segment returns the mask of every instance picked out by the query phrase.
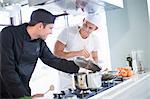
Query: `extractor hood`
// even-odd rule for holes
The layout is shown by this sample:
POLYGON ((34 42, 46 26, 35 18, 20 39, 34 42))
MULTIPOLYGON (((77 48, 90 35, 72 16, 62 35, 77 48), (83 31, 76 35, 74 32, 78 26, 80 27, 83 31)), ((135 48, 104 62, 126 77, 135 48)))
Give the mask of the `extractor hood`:
POLYGON ((121 8, 123 8, 123 0, 28 0, 29 6, 35 6, 39 5, 54 4, 54 3, 58 6, 66 11, 69 10, 78 10, 76 9, 81 8, 83 12, 84 11, 85 11, 89 13, 94 13, 99 9, 102 7, 107 11, 110 10, 121 8))
POLYGON ((23 6, 28 4, 28 0, 0 0, 0 10, 4 10, 5 8, 5 7, 14 5, 18 5, 23 6))
POLYGON ((30 6, 43 6, 47 5, 50 7, 47 9, 54 7, 56 7, 52 9, 54 9, 61 8, 61 10, 68 12, 67 11, 73 12, 73 13, 79 9, 80 9, 84 12, 91 13, 96 13, 99 9, 104 8, 106 12, 107 11, 112 10, 120 8, 123 8, 123 0, 0 0, 0 4, 2 8, 3 7, 14 4, 18 4, 17 3, 23 6, 23 5, 27 5, 28 4, 30 6))
POLYGON ((9 6, 10 5, 19 3, 23 1, 28 1, 26 0, 0 0, 0 6, 2 7, 9 6))

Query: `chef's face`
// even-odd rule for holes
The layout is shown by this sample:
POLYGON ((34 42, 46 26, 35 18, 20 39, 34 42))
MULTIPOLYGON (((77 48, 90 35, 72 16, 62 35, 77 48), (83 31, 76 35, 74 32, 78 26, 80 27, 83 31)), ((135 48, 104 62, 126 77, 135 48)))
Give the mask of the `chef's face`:
POLYGON ((55 24, 43 24, 41 27, 40 34, 39 35, 41 39, 45 40, 49 34, 52 34, 53 25, 55 24))
POLYGON ((80 33, 83 38, 87 38, 91 33, 97 29, 97 27, 93 24, 87 21, 84 21, 83 25, 80 31, 80 33))

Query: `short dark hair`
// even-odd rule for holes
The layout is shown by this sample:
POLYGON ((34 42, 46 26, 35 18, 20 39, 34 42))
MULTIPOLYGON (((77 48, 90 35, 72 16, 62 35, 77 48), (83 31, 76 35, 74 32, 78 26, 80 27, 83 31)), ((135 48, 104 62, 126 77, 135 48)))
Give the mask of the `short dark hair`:
POLYGON ((52 23, 53 25, 56 18, 56 16, 44 9, 38 9, 34 11, 33 11, 31 15, 29 25, 33 26, 34 25, 40 22, 47 24, 48 24, 52 23))

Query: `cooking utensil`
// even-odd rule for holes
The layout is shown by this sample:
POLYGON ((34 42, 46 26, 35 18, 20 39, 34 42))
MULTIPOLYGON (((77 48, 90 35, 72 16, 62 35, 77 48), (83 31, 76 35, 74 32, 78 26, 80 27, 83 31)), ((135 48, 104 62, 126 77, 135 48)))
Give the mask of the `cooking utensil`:
POLYGON ((92 89, 99 88, 101 87, 101 78, 102 76, 100 72, 91 72, 87 74, 83 72, 81 73, 79 73, 75 74, 74 79, 75 77, 75 82, 76 88, 81 89, 90 89, 88 88, 92 89))
POLYGON ((54 85, 50 85, 49 89, 44 93, 44 95, 48 93, 49 91, 53 91, 54 89, 54 85))
POLYGON ((102 74, 102 81, 105 81, 112 80, 115 76, 111 74, 105 73, 106 74, 102 74))
POLYGON ((87 77, 86 73, 82 73, 84 72, 80 73, 77 73, 74 75, 75 85, 76 88, 85 89, 89 88, 86 86, 88 86, 87 83, 87 77))
POLYGON ((85 60, 85 59, 81 57, 77 57, 74 61, 76 65, 78 65, 80 67, 90 70, 94 71, 92 72, 100 71, 102 68, 92 61, 90 60, 85 60))
POLYGON ((101 81, 102 76, 100 72, 94 72, 96 73, 91 72, 88 74, 87 75, 88 88, 94 89, 99 88, 100 88, 102 84, 101 81))

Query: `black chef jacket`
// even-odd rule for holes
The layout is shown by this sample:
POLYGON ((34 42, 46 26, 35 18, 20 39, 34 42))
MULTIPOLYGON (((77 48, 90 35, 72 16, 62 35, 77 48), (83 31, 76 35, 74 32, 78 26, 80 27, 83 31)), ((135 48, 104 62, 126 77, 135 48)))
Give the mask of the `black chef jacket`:
POLYGON ((3 29, 1 33, 1 79, 1 96, 5 98, 5 97, 10 98, 16 98, 26 96, 31 96, 31 92, 29 86, 29 81, 36 65, 36 63, 39 57, 45 64, 46 64, 56 69, 63 71, 67 73, 77 73, 79 69, 79 67, 75 65, 75 63, 71 61, 66 61, 68 60, 58 58, 53 55, 49 49, 44 41, 40 39, 32 40, 31 39, 26 29, 28 24, 26 23, 18 26, 10 26, 3 29))

